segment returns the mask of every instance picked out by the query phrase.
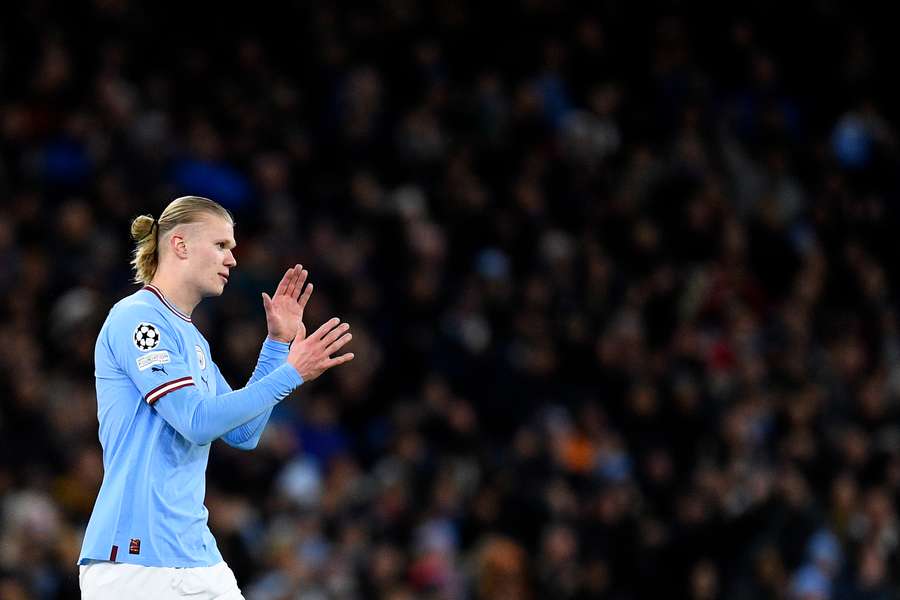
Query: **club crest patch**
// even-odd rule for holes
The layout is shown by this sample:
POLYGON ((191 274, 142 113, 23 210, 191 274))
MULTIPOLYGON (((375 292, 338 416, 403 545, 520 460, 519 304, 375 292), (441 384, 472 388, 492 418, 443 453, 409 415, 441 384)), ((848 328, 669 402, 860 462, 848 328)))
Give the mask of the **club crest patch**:
POLYGON ((161 337, 158 328, 153 324, 146 322, 141 322, 136 328, 133 335, 133 340, 135 345, 140 351, 145 352, 152 350, 159 345, 161 337))
POLYGON ((202 371, 206 369, 206 359, 203 350, 199 345, 195 345, 195 349, 197 356, 199 367, 202 371))

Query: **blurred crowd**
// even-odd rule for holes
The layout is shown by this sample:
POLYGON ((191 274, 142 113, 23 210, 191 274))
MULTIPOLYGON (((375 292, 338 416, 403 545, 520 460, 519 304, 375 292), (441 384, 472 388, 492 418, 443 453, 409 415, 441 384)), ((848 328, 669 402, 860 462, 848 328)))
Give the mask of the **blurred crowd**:
POLYGON ((741 15, 712 11, 696 19, 616 1, 581 4, 550 0, 486 3, 463 0, 207 5, 97 0, 0 7, 0 598, 12 600, 78 598, 76 556, 102 475, 93 382, 93 342, 111 304, 136 289, 129 266, 128 222, 186 193, 212 197, 236 215, 237 267, 223 297, 203 302, 193 316, 234 388, 248 378, 266 331, 259 293, 272 290, 286 267, 300 261, 315 284, 306 326, 339 316, 353 325, 356 360, 299 389, 277 409, 258 449, 246 454, 216 442, 207 474, 210 525, 248 600, 688 599, 885 600, 900 598, 900 323, 896 306, 898 206, 897 91, 887 72, 900 44, 892 25, 836 2, 754 3, 741 15))

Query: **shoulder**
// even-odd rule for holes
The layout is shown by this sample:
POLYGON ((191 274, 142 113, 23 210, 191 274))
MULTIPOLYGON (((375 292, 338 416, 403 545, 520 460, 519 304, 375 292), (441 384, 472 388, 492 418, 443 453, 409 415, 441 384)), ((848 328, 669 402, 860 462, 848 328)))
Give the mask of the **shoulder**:
POLYGON ((136 294, 123 299, 116 304, 111 308, 107 321, 113 325, 130 323, 136 319, 151 319, 159 322, 166 321, 166 316, 160 308, 147 300, 140 298, 136 294))
POLYGON ((178 327, 174 326, 165 311, 160 307, 148 299, 142 299, 136 294, 124 299, 115 305, 111 310, 107 319, 107 334, 114 339, 126 339, 147 345, 143 350, 149 350, 158 343, 163 336, 176 338, 180 337, 178 327))

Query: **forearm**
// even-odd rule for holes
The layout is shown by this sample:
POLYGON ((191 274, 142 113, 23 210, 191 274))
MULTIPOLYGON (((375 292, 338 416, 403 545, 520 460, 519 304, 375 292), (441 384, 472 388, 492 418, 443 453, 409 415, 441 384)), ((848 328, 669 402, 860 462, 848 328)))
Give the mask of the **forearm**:
POLYGON ((271 407, 249 421, 227 432, 221 439, 231 446, 237 448, 244 450, 251 450, 256 447, 267 424, 274 407, 271 407))
POLYGON ((273 407, 304 381, 293 366, 285 364, 241 389, 215 396, 205 396, 192 386, 173 392, 154 406, 167 422, 187 439, 197 444, 207 444, 227 433, 239 444, 244 443, 261 430, 273 407), (251 425, 257 420, 255 428, 251 425))
POLYGON ((259 354, 258 360, 253 372, 248 380, 248 384, 253 383, 272 372, 278 367, 285 362, 287 356, 290 348, 290 343, 280 342, 267 337, 264 341, 259 354))
MULTIPOLYGON (((255 448, 270 417, 274 407, 270 407, 249 421, 227 432, 222 438, 225 442, 234 447, 247 450, 255 448)), ((273 340, 267 337, 262 346, 257 364, 249 380, 248 385, 259 380, 283 364, 290 348, 290 344, 273 340)))

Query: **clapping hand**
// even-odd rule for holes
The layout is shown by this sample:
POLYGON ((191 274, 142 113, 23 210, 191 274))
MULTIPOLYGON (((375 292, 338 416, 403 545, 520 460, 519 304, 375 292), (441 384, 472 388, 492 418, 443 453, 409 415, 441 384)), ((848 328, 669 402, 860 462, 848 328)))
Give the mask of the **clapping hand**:
POLYGON ((303 340, 306 336, 306 329, 303 323, 303 316, 304 310, 313 290, 313 284, 305 284, 309 273, 298 264, 286 271, 273 296, 263 293, 262 298, 265 311, 269 338, 281 342, 291 343, 294 339, 303 340))

